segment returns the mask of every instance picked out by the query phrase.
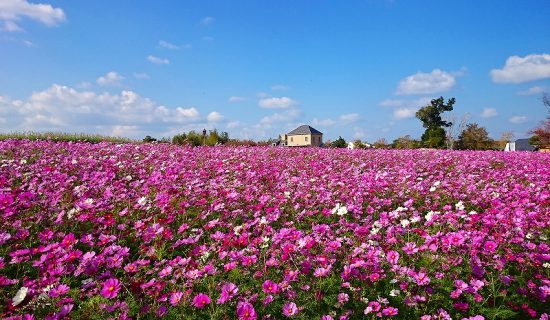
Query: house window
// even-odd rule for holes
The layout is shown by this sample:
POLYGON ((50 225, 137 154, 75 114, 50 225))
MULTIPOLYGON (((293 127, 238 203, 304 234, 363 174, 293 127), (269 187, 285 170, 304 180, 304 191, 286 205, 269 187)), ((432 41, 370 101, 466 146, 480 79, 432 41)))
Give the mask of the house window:
POLYGON ((292 138, 291 136, 290 141, 293 142, 293 137, 292 138))
POLYGON ((306 135, 305 139, 306 143, 308 141, 308 137, 306 135))

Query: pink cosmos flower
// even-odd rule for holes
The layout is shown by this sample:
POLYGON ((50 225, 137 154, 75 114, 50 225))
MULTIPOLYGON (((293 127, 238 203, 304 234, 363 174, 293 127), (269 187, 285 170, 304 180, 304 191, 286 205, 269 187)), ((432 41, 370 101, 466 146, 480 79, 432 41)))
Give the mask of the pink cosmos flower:
POLYGON ((391 250, 393 251, 389 251, 386 255, 386 258, 389 263, 393 264, 397 264, 399 257, 399 253, 395 251, 391 250))
POLYGON ((257 315, 255 310, 251 303, 245 302, 241 302, 237 305, 237 309, 236 312, 239 319, 244 320, 253 320, 257 319, 257 315))
POLYGON ((429 284, 430 283, 430 279, 426 273, 421 271, 422 272, 417 273, 414 277, 415 282, 420 286, 424 286, 429 284))
POLYGON ((174 306, 178 305, 181 299, 184 295, 184 293, 180 291, 175 291, 177 292, 173 292, 170 294, 169 301, 172 306, 174 306))
POLYGON ((235 284, 231 283, 225 283, 222 287, 220 297, 217 301, 218 304, 223 304, 228 301, 235 296, 238 292, 238 288, 235 284))
POLYGON ((210 304, 211 300, 210 300, 209 296, 203 293, 199 293, 193 298, 192 305, 197 308, 201 309, 205 307, 206 305, 210 304))
POLYGON ((369 277, 369 279, 373 282, 375 282, 379 280, 380 279, 380 275, 377 273, 372 273, 369 277))
POLYGON ((386 316, 393 316, 398 314, 398 309, 393 307, 387 307, 382 310, 382 314, 386 316))
POLYGON ((278 289, 278 284, 270 280, 266 280, 263 284, 262 286, 263 292, 268 293, 273 293, 273 294, 277 293, 278 289))
POLYGON ((341 306, 342 305, 349 301, 349 295, 346 293, 342 293, 338 294, 338 302, 341 306))
POLYGON ((61 284, 56 287, 51 289, 48 293, 49 296, 52 297, 58 297, 63 295, 67 293, 70 289, 67 285, 63 284, 61 284))
POLYGON ((409 242, 405 244, 405 245, 402 249, 405 253, 411 255, 417 252, 418 252, 418 248, 417 248, 415 243, 411 242, 409 242))
POLYGON ((294 302, 290 302, 283 305, 283 314, 288 317, 290 317, 297 314, 298 313, 298 309, 296 304, 294 302))
POLYGON ((103 287, 101 291, 101 294, 103 297, 111 299, 116 297, 121 287, 120 288, 120 283, 118 279, 114 278, 110 278, 103 283, 103 287))
POLYGON ((493 253, 495 252, 497 248, 497 244, 495 242, 491 241, 486 241, 484 245, 484 249, 486 253, 493 253))

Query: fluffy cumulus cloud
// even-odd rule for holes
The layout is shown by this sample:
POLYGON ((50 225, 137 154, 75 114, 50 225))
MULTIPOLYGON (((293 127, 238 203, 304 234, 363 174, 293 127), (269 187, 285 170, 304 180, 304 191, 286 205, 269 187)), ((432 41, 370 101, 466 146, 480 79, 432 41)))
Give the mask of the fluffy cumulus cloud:
POLYGON ((202 125, 206 120, 201 118, 198 110, 194 107, 186 108, 182 107, 170 108, 156 103, 132 91, 124 90, 117 94, 101 93, 90 91, 82 91, 70 87, 54 84, 48 89, 34 93, 25 101, 9 99, 3 96, 0 100, 0 118, 10 120, 7 126, 2 127, 7 130, 25 131, 30 130, 39 130, 95 132, 105 134, 119 134, 124 131, 126 135, 137 137, 148 134, 163 133, 188 125, 202 125))
POLYGON ((149 55, 147 58, 147 60, 154 64, 161 65, 166 65, 170 64, 170 62, 169 60, 165 58, 161 58, 153 55, 149 55))
POLYGON ((258 105, 263 108, 272 109, 285 109, 297 105, 296 101, 288 97, 267 97, 263 98, 258 101, 258 105))
POLYGON ((507 59, 503 68, 499 69, 493 69, 490 73, 493 81, 499 83, 521 83, 530 81, 550 78, 550 54, 532 54, 524 57, 512 56, 507 59))
POLYGON ((494 117, 498 115, 497 110, 494 108, 484 108, 483 112, 479 115, 483 118, 490 118, 494 117))
POLYGON ((122 80, 124 80, 124 77, 118 74, 117 72, 111 71, 106 74, 106 75, 99 77, 96 81, 99 85, 104 86, 116 86, 120 85, 122 80))
POLYGON ((447 91, 453 88, 456 83, 455 75, 435 68, 431 73, 425 73, 419 72, 413 75, 407 77, 400 81, 396 93, 398 95, 413 95, 437 93, 447 91))
POLYGON ((37 21, 51 27, 51 26, 55 26, 64 21, 66 18, 64 11, 60 8, 55 8, 49 4, 41 4, 30 3, 26 0, 0 0, 0 20, 3 26, 1 30, 11 32, 22 31, 22 28, 16 23, 24 18, 25 18, 37 21))
POLYGON ((210 112, 207 116, 207 121, 211 123, 214 123, 222 121, 224 117, 223 116, 222 114, 216 111, 212 112, 210 112))
POLYGON ((509 122, 516 124, 525 123, 527 121, 527 117, 525 116, 517 115, 519 116, 512 116, 509 120, 509 122))

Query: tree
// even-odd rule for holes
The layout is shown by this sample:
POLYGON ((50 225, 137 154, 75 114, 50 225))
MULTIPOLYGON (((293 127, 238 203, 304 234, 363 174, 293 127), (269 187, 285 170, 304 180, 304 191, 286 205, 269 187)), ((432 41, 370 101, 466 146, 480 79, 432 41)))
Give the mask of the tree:
POLYGON ((391 145, 393 149, 414 149, 420 147, 420 141, 414 139, 409 135, 405 135, 394 140, 391 145))
POLYGON ((544 104, 547 109, 547 110, 550 114, 550 94, 546 93, 544 93, 542 99, 543 104, 544 104))
POLYGON ((495 141, 495 149, 502 150, 505 148, 507 143, 511 142, 514 138, 514 133, 511 131, 507 131, 503 132, 499 140, 495 141))
POLYGON ((377 140, 373 143, 373 146, 376 148, 384 149, 389 147, 389 146, 385 138, 381 138, 377 140))
POLYGON ((460 134, 458 138, 458 145, 459 149, 466 150, 484 150, 491 149, 494 142, 489 136, 487 131, 484 127, 480 127, 477 123, 469 123, 466 127, 460 134))
POLYGON ((339 148, 345 148, 347 147, 347 143, 340 135, 339 138, 332 142, 331 145, 332 147, 339 148))
POLYGON ((444 128, 445 132, 445 141, 447 149, 453 150, 455 148, 455 144, 458 138, 459 133, 463 131, 470 118, 470 113, 467 113, 462 116, 459 122, 457 122, 457 117, 454 113, 450 113, 445 117, 445 121, 450 124, 449 126, 444 128))
POLYGON ((546 120, 541 123, 538 127, 531 131, 529 132, 534 135, 530 140, 530 144, 536 145, 540 148, 550 148, 550 118, 549 116, 546 120))
POLYGON ((423 107, 416 112, 416 117, 423 123, 423 127, 427 129, 422 136, 422 142, 426 147, 435 148, 444 148, 446 135, 443 128, 451 126, 453 122, 449 122, 443 119, 441 115, 444 112, 453 110, 453 106, 455 102, 455 98, 448 99, 446 105, 444 98, 440 96, 440 98, 431 100, 430 104, 423 107))
POLYGON ((148 135, 143 139, 144 144, 145 143, 149 143, 157 141, 158 140, 148 135))
POLYGON ((360 139, 356 139, 358 140, 355 140, 353 144, 354 144, 354 148, 359 149, 366 149, 367 147, 360 139))

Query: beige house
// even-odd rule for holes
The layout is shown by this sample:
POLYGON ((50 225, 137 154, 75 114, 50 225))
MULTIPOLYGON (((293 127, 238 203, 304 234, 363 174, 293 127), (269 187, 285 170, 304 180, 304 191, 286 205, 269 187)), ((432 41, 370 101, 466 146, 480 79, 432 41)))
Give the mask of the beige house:
POLYGON ((322 139, 322 133, 319 131, 308 125, 303 125, 299 127, 286 134, 281 135, 279 143, 281 145, 294 147, 292 146, 321 146, 323 142, 322 139))

